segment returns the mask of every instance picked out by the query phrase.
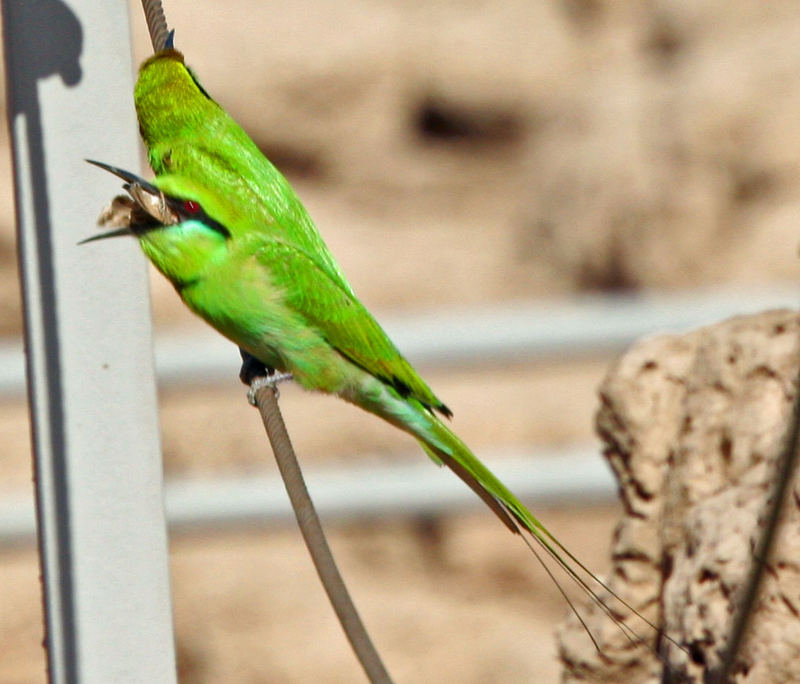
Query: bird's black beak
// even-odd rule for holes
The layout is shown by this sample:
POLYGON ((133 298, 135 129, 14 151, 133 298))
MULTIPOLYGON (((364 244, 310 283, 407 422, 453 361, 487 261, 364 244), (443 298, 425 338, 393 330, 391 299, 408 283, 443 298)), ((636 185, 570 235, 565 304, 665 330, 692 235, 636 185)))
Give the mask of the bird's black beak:
POLYGON ((156 196, 161 193, 157 188, 147 181, 133 173, 95 160, 86 159, 87 162, 105 170, 117 176, 126 182, 125 189, 129 190, 128 186, 137 185, 150 194, 156 196))
POLYGON ((82 245, 90 242, 113 237, 134 235, 134 233, 129 226, 128 226, 91 236, 78 242, 77 245, 82 245))

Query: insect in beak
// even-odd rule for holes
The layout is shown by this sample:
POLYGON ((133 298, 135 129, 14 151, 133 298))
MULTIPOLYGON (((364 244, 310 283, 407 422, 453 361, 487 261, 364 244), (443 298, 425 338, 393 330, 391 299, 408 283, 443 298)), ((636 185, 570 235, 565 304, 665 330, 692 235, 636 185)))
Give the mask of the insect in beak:
POLYGON ((123 188, 127 191, 129 196, 119 196, 114 199, 109 207, 105 209, 98 219, 98 224, 104 227, 112 227, 113 230, 90 237, 77 244, 81 244, 107 238, 128 235, 137 235, 160 226, 174 225, 180 222, 176 213, 170 208, 164 193, 147 181, 132 173, 104 163, 92 160, 85 160, 90 163, 112 173, 125 181, 123 188))

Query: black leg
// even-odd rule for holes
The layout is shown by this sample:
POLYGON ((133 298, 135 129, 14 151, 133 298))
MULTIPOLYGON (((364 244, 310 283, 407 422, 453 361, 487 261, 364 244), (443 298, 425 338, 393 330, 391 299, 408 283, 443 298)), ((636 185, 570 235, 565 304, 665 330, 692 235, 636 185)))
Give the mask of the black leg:
POLYGON ((266 377, 274 373, 274 369, 268 368, 254 357, 244 350, 240 348, 240 352, 242 359, 242 363, 239 375, 240 380, 246 385, 250 386, 255 378, 266 377))

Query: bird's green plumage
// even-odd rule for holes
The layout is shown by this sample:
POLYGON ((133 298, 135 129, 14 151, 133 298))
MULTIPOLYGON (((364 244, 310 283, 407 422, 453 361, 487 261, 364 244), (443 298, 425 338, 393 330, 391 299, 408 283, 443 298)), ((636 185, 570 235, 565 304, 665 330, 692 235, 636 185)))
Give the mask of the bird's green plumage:
POLYGON ((166 50, 144 63, 134 92, 141 133, 156 177, 155 183, 165 194, 198 201, 207 214, 230 230, 230 240, 211 235, 198 251, 182 234, 177 240, 166 234, 150 233, 142 239, 144 249, 155 265, 171 279, 182 284, 181 293, 188 305, 238 344, 264 362, 292 372, 305 387, 337 392, 345 381, 332 368, 320 375, 319 361, 311 355, 323 355, 320 346, 329 345, 347 360, 398 389, 399 394, 415 397, 424 405, 448 411, 399 352, 355 295, 290 185, 228 114, 205 93, 176 50, 166 50), (189 274, 174 273, 174 262, 186 263, 189 274), (191 254, 181 255, 181 243, 191 254), (207 269, 199 280, 197 268, 207 269), (221 292, 234 289, 226 298, 221 292))
POLYGON ((320 268, 346 290, 352 291, 340 269, 290 185, 241 128, 202 88, 184 63, 182 54, 174 50, 166 50, 156 54, 142 65, 135 89, 134 98, 142 137, 148 151, 148 159, 159 180, 180 191, 187 182, 215 192, 215 202, 207 211, 231 214, 232 231, 240 227, 243 233, 258 225, 259 234, 290 243, 314 256, 320 268), (227 206, 223 207, 216 200, 224 200, 227 206))
POLYGON ((507 526, 516 532, 521 524, 575 577, 565 556, 579 565, 526 508, 451 431, 435 413, 451 414, 406 360, 355 295, 292 188, 233 119, 203 90, 178 51, 161 51, 142 65, 135 91, 135 102, 141 131, 156 178, 153 184, 169 198, 197 202, 204 212, 196 217, 187 211, 179 223, 139 234, 141 246, 156 267, 170 279, 189 308, 266 366, 292 373, 296 381, 306 388, 336 394, 414 435, 434 461, 448 466, 483 498, 507 526), (222 226, 229 235, 209 227, 210 220, 222 226))

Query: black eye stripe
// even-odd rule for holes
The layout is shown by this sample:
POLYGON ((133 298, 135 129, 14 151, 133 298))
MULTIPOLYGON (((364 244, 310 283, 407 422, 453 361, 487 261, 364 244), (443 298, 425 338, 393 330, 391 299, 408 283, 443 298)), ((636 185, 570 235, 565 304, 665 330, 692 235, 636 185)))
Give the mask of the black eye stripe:
POLYGON ((186 199, 186 200, 172 198, 168 199, 171 205, 180 217, 202 222, 206 226, 222 235, 226 238, 230 238, 231 234, 226 227, 209 216, 202 207, 200 203, 195 200, 186 199))
POLYGON ((222 235, 226 238, 230 238, 231 235, 227 228, 220 223, 216 221, 205 215, 203 222, 209 227, 222 235))

